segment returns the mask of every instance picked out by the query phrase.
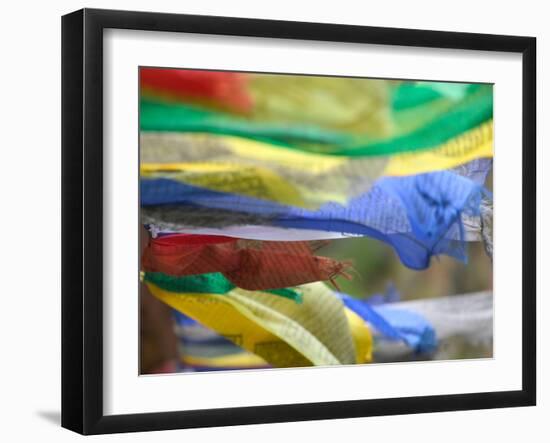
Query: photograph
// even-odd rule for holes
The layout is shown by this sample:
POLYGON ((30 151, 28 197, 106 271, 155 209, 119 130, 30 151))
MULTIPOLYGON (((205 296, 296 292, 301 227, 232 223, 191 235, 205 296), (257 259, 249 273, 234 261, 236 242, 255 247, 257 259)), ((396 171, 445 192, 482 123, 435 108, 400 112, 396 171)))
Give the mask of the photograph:
MULTIPOLYGON (((537 170, 537 40, 524 26, 516 36, 490 26, 491 20, 476 28, 454 25, 435 29, 429 21, 414 27, 382 22, 349 22, 294 15, 261 18, 233 11, 226 15, 85 8, 63 15, 61 25, 61 426, 84 435, 316 421, 367 418, 374 424, 382 417, 415 414, 414 424, 428 413, 513 409, 537 405, 537 345, 538 249, 537 170)), ((383 432, 366 431, 373 438, 386 438, 386 425, 383 432)), ((410 439, 409 425, 397 439, 410 439)))
POLYGON ((140 258, 135 271, 139 283, 139 375, 154 376, 214 371, 238 371, 357 365, 401 364, 430 365, 443 360, 493 359, 493 84, 406 79, 324 76, 307 73, 229 71, 159 66, 139 66, 139 147, 139 239, 140 258))

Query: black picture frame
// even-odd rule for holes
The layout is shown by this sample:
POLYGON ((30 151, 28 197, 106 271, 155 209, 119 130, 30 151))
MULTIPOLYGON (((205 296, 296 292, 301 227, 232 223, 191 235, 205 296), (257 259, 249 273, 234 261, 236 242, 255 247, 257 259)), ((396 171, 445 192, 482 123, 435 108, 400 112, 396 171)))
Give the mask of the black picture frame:
POLYGON ((62 21, 62 426, 83 434, 94 434, 341 418, 536 405, 536 88, 536 38, 525 37, 417 30, 206 16, 84 9, 63 16, 62 21), (523 72, 522 146, 523 164, 522 350, 522 390, 512 391, 312 403, 106 416, 103 412, 103 275, 103 146, 103 31, 108 28, 307 40, 508 52, 522 54, 523 72))

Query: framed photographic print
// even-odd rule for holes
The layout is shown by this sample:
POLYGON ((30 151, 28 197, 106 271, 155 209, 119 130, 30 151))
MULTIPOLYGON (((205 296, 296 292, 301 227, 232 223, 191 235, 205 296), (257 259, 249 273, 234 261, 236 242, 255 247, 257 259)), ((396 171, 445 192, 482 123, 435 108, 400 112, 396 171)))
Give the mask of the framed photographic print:
POLYGON ((535 71, 535 38, 234 18, 84 9, 62 17, 62 283, 62 425, 79 433, 93 434, 535 405, 536 398, 535 279, 536 238, 535 71))

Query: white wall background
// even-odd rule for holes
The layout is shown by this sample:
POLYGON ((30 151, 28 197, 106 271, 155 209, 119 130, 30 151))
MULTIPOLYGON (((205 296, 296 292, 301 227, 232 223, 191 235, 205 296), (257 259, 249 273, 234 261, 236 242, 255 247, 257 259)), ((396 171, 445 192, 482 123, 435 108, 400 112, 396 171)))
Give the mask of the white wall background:
MULTIPOLYGON (((549 59, 550 36, 544 2, 525 0, 512 5, 465 0, 451 2, 429 1, 362 2, 343 0, 336 2, 281 0, 269 2, 237 0, 202 0, 198 2, 182 2, 130 0, 90 1, 84 3, 79 1, 13 2, 3 4, 1 34, 0 104, 2 127, 0 188, 2 208, 0 219, 1 241, 0 251, 2 275, 0 314, 0 437, 2 441, 72 441, 84 438, 59 427, 60 395, 60 16, 84 6, 91 7, 250 17, 397 27, 537 36, 538 40, 538 143, 540 154, 543 146, 544 122, 550 121, 550 112, 543 113, 542 103, 550 103, 544 77, 550 76, 549 59)), ((544 442, 550 437, 550 383, 545 376, 550 369, 548 344, 550 340, 549 303, 544 295, 550 288, 550 279, 539 278, 539 382, 538 407, 341 420, 135 434, 95 437, 94 442, 111 440, 170 442, 192 440, 203 442, 296 441, 300 438, 331 442, 352 439, 362 441, 421 441, 425 442, 504 441, 544 442)), ((543 203, 548 192, 548 181, 542 177, 542 169, 550 157, 539 155, 539 227, 550 222, 550 205, 543 203)), ((548 234, 539 229, 539 276, 550 264, 548 252, 540 252, 550 246, 548 234)))

